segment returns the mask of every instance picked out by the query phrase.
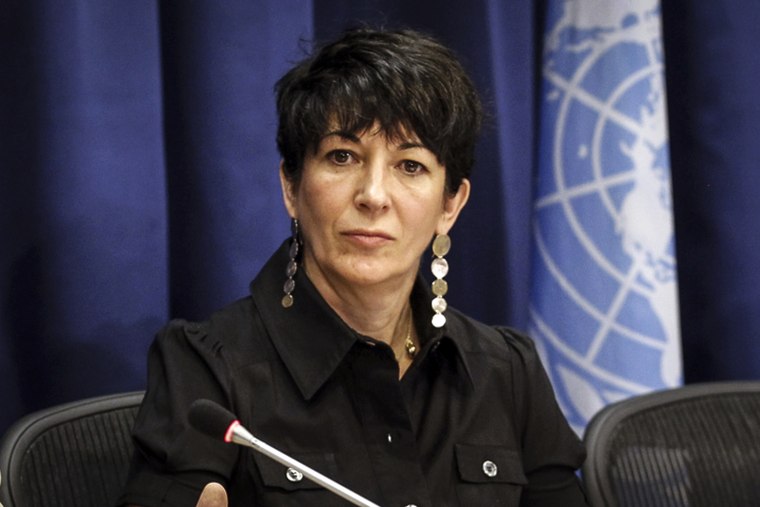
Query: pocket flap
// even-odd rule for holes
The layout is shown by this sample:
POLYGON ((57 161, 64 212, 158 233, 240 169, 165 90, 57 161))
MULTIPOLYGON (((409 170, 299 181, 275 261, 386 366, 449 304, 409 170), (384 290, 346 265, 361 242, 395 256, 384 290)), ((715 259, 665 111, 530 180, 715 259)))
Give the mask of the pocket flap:
MULTIPOLYGON (((258 452, 252 452, 252 458, 255 462, 254 466, 258 469, 264 485, 290 491, 310 489, 320 489, 321 487, 301 474, 258 452)), ((291 457, 320 473, 334 479, 336 469, 334 455, 330 453, 288 453, 291 457)))
POLYGON ((518 452, 503 446, 488 446, 461 444, 455 444, 455 452, 458 470, 461 479, 466 482, 477 483, 508 483, 522 485, 527 484, 527 479, 524 474, 520 457, 518 452))

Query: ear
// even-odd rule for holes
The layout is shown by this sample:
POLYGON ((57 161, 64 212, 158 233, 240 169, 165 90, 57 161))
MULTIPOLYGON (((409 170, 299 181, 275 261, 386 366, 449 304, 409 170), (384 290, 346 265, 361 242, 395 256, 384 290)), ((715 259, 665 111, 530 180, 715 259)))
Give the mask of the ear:
POLYGON ((279 173, 284 204, 290 217, 293 218, 298 218, 297 207, 297 190, 293 181, 287 178, 284 169, 284 161, 280 160, 279 173))
POLYGON ((444 203, 443 212, 436 228, 436 234, 447 234, 455 223, 462 209, 463 209, 469 198, 471 186, 468 179, 463 179, 459 187, 454 195, 448 195, 444 196, 444 203))

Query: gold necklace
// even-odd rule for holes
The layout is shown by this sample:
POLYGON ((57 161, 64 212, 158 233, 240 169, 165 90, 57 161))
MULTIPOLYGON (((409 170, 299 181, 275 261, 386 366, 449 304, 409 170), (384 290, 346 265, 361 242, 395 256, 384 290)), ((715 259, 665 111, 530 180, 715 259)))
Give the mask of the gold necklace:
MULTIPOLYGON (((409 359, 414 359, 417 353, 417 348, 411 336, 412 326, 413 319, 412 319, 410 314, 410 319, 406 336, 404 340, 404 349, 409 359)), ((395 359, 400 363, 401 359, 401 355, 395 359)))
POLYGON ((412 324, 410 318, 410 323, 408 331, 404 343, 404 347, 409 358, 413 360, 417 353, 417 348, 414 342, 411 337, 411 332, 412 324))

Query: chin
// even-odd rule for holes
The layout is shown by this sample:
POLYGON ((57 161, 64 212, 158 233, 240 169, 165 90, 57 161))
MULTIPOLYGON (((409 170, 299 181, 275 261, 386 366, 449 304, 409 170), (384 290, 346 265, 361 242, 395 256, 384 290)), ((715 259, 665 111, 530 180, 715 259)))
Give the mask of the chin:
POLYGON ((380 284, 403 278, 409 271, 399 272, 398 268, 398 264, 392 266, 385 262, 380 263, 364 263, 362 266, 347 270, 342 273, 345 279, 358 286, 368 286, 380 284))

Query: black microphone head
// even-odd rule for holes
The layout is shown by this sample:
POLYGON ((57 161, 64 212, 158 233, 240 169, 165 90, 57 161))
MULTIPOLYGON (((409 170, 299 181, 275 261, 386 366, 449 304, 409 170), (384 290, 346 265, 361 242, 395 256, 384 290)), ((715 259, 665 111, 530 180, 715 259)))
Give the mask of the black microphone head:
POLYGON ((192 427, 201 432, 214 438, 221 439, 226 439, 229 428, 237 419, 232 413, 218 404, 208 399, 198 399, 191 404, 188 414, 188 419, 192 427))

